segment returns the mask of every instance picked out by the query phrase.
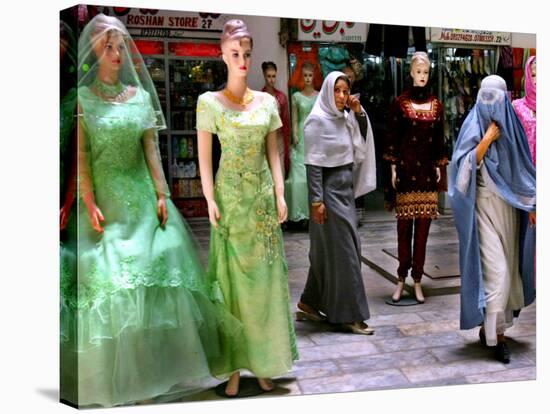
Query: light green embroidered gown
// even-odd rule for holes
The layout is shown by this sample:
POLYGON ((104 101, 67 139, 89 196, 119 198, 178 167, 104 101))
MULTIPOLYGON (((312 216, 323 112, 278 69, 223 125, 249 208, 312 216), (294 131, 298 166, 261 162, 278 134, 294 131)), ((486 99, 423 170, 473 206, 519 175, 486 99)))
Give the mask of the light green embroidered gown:
POLYGON ((225 365, 218 375, 230 373, 240 369, 248 370, 258 377, 272 377, 284 374, 291 369, 293 361, 298 357, 294 328, 290 312, 287 266, 284 254, 282 232, 278 222, 273 181, 266 157, 266 135, 282 126, 275 99, 266 93, 258 106, 248 111, 235 111, 223 106, 212 92, 206 92, 199 97, 197 108, 197 130, 207 131, 218 135, 222 149, 220 166, 215 179, 215 199, 221 216, 218 229, 212 227, 211 232, 208 272, 210 280, 219 287, 219 293, 225 305, 244 325, 243 342, 238 344, 234 342, 224 348, 225 365))
POLYGON ((306 168, 304 164, 304 124, 316 101, 317 95, 308 97, 299 92, 295 92, 292 96, 292 105, 296 107, 298 120, 297 125, 298 143, 291 147, 290 160, 290 171, 285 183, 285 198, 288 208, 288 217, 289 221, 299 221, 309 218, 309 207, 306 168))
POLYGON ((92 179, 95 199, 104 216, 103 233, 96 232, 91 226, 84 203, 80 201, 78 208, 78 230, 77 275, 71 262, 61 260, 61 398, 80 406, 93 405, 114 406, 152 398, 183 395, 213 384, 210 370, 219 371, 222 344, 232 335, 241 336, 241 324, 218 303, 211 301, 211 294, 190 231, 172 202, 167 198, 168 222, 161 228, 157 214, 157 196, 144 151, 143 133, 155 123, 148 93, 139 87, 135 96, 121 104, 106 103, 92 93, 88 87, 81 87, 78 92, 82 115, 80 124, 84 131, 87 157, 92 179))

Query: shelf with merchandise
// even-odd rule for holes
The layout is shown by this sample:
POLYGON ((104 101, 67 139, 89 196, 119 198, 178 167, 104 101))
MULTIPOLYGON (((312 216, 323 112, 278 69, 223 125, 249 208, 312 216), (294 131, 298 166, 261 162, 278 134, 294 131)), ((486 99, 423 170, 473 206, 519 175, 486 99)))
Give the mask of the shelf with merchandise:
POLYGON ((175 204, 185 217, 208 216, 206 201, 203 196, 198 165, 196 121, 196 107, 198 96, 204 92, 218 90, 226 78, 226 67, 220 57, 219 43, 214 41, 193 41, 182 39, 168 39, 148 38, 139 40, 138 47, 153 81, 167 124, 167 129, 159 132, 159 144, 163 169, 175 204))
POLYGON ((453 47, 442 45, 436 49, 440 77, 439 88, 439 97, 444 105, 444 133, 449 156, 451 153, 463 122, 474 105, 482 79, 486 76, 496 73, 496 50, 488 46, 484 48, 479 46, 475 48, 465 46, 459 47, 453 47))

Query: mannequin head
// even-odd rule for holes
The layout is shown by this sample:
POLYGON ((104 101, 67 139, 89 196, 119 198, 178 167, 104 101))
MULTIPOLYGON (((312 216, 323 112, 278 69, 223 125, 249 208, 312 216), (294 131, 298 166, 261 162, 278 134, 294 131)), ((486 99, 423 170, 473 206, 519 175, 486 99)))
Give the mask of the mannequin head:
POLYGON ((313 88, 314 68, 313 64, 309 62, 305 62, 302 66, 302 74, 304 82, 304 88, 313 88))
POLYGON ((277 67, 275 63, 270 61, 268 62, 263 62, 262 65, 262 69, 266 87, 271 88, 275 88, 276 77, 277 71, 277 67))
POLYGON ((222 54, 222 58, 227 66, 228 74, 246 78, 251 62, 251 55, 253 44, 252 38, 245 24, 242 20, 234 19, 225 23, 220 43, 222 54))
POLYGON ((125 52, 125 42, 122 33, 115 30, 111 30, 106 33, 101 35, 99 39, 94 44, 94 51, 98 60, 99 66, 100 68, 118 72, 124 62, 125 52))
POLYGON ((415 52, 411 60, 411 69, 410 74, 413 80, 413 86, 419 87, 423 87, 427 85, 429 79, 430 67, 430 61, 427 54, 424 52, 415 52))
POLYGON ((350 94, 351 84, 350 79, 346 76, 341 76, 336 79, 334 86, 334 97, 336 106, 339 111, 343 111, 346 106, 350 94))
POLYGON ((536 85, 536 59, 532 61, 530 66, 531 76, 532 82, 535 87, 536 85))
POLYGON ((126 47, 126 43, 128 32, 122 23, 116 18, 98 14, 91 41, 91 46, 97 59, 100 70, 108 72, 119 72, 122 66, 125 62, 125 57, 129 52, 126 47))
POLYGON ((354 85, 353 84, 355 81, 355 73, 353 69, 349 66, 347 66, 341 71, 346 74, 346 75, 349 79, 350 83, 350 87, 354 85))

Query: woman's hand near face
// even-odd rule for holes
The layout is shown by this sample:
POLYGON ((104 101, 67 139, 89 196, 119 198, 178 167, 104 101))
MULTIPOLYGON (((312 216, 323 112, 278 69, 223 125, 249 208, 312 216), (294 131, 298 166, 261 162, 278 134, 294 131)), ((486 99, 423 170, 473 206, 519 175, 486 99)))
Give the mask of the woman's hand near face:
POLYGON ((359 98, 353 95, 349 95, 348 99, 347 104, 352 111, 356 113, 361 113, 362 110, 359 98))
POLYGON ((484 136, 484 138, 488 139, 491 143, 496 141, 500 136, 500 130, 497 124, 493 121, 489 126, 484 136))

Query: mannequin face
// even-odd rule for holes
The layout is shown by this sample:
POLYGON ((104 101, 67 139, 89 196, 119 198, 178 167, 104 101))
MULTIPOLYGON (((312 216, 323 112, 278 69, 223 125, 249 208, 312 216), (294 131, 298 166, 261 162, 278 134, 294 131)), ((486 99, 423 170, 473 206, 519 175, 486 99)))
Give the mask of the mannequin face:
POLYGON ((116 31, 104 35, 94 43, 94 51, 98 60, 100 67, 112 71, 118 71, 124 62, 125 53, 126 46, 122 34, 116 31))
POLYGON ((536 85, 536 61, 530 65, 531 72, 532 78, 532 80, 535 87, 536 85))
POLYGON ((266 86, 273 88, 275 87, 276 78, 276 74, 277 74, 276 70, 272 68, 268 68, 267 70, 263 72, 264 77, 266 86))
POLYGON ((334 89, 334 93, 335 103, 338 110, 343 111, 345 107, 349 97, 350 92, 348 84, 345 80, 339 78, 335 84, 334 89))
POLYGON ((304 85, 305 87, 314 85, 313 84, 313 71, 312 71, 308 69, 303 69, 302 72, 304 81, 304 85))
POLYGON ((222 51, 222 57, 227 66, 228 72, 229 74, 241 77, 246 77, 250 68, 251 62, 251 53, 252 51, 250 39, 246 38, 240 38, 242 39, 229 40, 223 43, 221 47, 222 51))
POLYGON ((350 82, 352 86, 355 80, 355 73, 351 68, 347 67, 345 69, 344 67, 343 73, 345 73, 348 77, 350 81, 350 82))
POLYGON ((421 63, 416 63, 412 65, 411 71, 410 73, 413 80, 413 85, 419 87, 425 87, 429 79, 429 65, 423 62, 419 62, 421 63))

